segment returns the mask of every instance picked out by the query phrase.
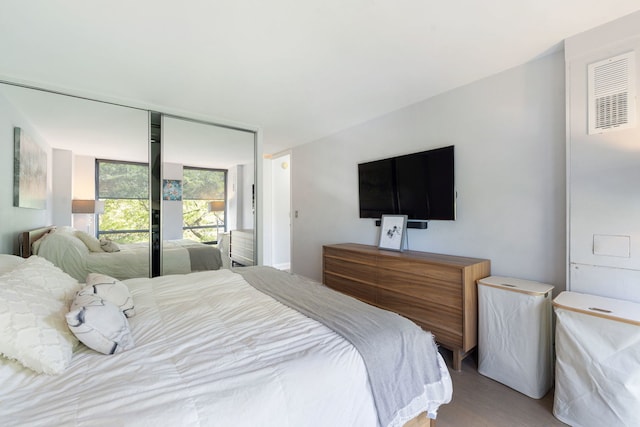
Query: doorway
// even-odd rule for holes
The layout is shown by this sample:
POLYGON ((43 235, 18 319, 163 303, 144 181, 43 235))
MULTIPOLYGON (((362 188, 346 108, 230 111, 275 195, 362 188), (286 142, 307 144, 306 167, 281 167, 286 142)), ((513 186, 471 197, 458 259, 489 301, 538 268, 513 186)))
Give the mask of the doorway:
POLYGON ((272 248, 272 263, 273 267, 283 270, 291 270, 291 152, 286 152, 272 157, 271 179, 272 183, 272 225, 273 229, 272 248))

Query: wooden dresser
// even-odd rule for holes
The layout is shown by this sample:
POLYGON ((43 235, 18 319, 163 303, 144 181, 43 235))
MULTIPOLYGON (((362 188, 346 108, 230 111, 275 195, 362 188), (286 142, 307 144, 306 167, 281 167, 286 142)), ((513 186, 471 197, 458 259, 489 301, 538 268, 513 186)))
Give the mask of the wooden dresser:
POLYGON ((346 243, 323 246, 323 281, 327 286, 355 297, 363 301, 397 313, 410 319, 425 329, 431 331, 440 345, 453 351, 453 367, 460 371, 462 360, 477 346, 477 280, 490 275, 490 260, 413 251, 397 252, 381 250, 374 246, 346 243))

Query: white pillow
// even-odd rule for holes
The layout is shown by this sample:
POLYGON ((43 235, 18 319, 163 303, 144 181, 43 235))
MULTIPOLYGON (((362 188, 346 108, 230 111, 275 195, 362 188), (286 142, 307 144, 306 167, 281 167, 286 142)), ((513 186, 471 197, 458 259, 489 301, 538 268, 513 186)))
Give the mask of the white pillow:
POLYGON ((73 302, 69 312, 65 315, 68 327, 78 339, 88 347, 103 354, 115 354, 133 348, 134 342, 127 319, 117 306, 95 294, 88 286, 79 292, 73 302))
POLYGON ((82 287, 79 282, 46 259, 38 256, 33 255, 2 276, 2 279, 9 283, 16 281, 21 281, 47 290, 57 299, 65 303, 67 307, 77 292, 82 287))
POLYGON ((56 231, 56 228, 54 228, 49 230, 49 231, 45 233, 39 238, 31 243, 31 255, 37 255, 39 251, 41 245, 44 240, 50 235, 56 231))
POLYGON ((92 236, 85 232, 80 230, 76 230, 74 235, 84 243, 91 252, 103 252, 103 249, 101 248, 100 241, 96 237, 92 236))
POLYGON ((24 366, 39 373, 52 374, 61 374, 71 361, 73 348, 77 341, 69 330, 65 321, 65 314, 67 310, 67 304, 57 299, 44 288, 31 285, 27 282, 16 280, 11 283, 0 280, 0 351, 5 357, 16 360, 24 366))
POLYGON ((0 254, 0 274, 13 270, 17 266, 25 261, 25 258, 13 255, 5 254, 0 254))
POLYGON ((119 246, 114 242, 108 238, 102 237, 99 241, 101 247, 103 251, 108 252, 119 252, 120 250, 119 246))
POLYGON ((90 287, 91 287, 93 293, 114 304, 119 307, 126 317, 131 317, 135 315, 135 311, 133 299, 127 286, 122 282, 114 278, 107 275, 96 273, 88 273, 86 280, 86 286, 83 291, 90 287))
POLYGON ((84 257, 85 255, 90 253, 90 251, 86 244, 72 233, 66 232, 56 229, 56 231, 49 234, 47 237, 41 244, 37 255, 48 259, 55 263, 63 260, 65 256, 71 256, 70 251, 78 253, 72 258, 84 257))

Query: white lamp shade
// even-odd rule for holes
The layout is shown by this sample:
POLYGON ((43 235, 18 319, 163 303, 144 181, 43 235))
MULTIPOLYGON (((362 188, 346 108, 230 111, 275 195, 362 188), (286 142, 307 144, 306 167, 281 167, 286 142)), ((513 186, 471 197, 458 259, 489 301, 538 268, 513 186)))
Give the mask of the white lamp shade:
POLYGON ((208 211, 211 212, 217 212, 224 211, 225 207, 225 201, 223 200, 213 200, 208 203, 208 211))
POLYGON ((100 214, 104 212, 104 202, 95 200, 72 200, 72 214, 100 214))

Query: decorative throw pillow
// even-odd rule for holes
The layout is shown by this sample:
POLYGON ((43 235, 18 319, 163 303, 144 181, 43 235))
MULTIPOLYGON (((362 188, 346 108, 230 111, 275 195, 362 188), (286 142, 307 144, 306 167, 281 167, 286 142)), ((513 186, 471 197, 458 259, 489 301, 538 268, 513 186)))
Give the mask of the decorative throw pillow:
POLYGON ((116 252, 121 251, 119 247, 116 243, 109 239, 104 237, 101 237, 99 241, 101 247, 103 251, 108 252, 116 252))
POLYGON ((127 286, 122 282, 114 278, 107 275, 96 273, 88 273, 86 280, 86 287, 82 289, 84 292, 87 288, 91 288, 91 292, 114 304, 119 307, 126 317, 131 317, 135 315, 135 309, 132 297, 127 286))
POLYGON ((16 281, 21 281, 44 289, 48 291, 57 299, 63 302, 68 307, 75 294, 81 287, 79 282, 46 259, 38 256, 33 255, 2 276, 3 280, 9 283, 16 281))
POLYGON ((85 232, 80 230, 76 230, 74 234, 79 239, 84 243, 91 252, 103 252, 103 249, 101 248, 100 241, 96 237, 92 236, 85 232))
POLYGON ((78 339, 88 347, 103 354, 115 354, 133 348, 134 344, 127 319, 117 306, 95 294, 89 289, 85 288, 79 292, 71 306, 70 311, 65 315, 68 327, 78 339))
POLYGON ((0 352, 7 358, 16 360, 24 366, 33 370, 38 373, 53 374, 61 374, 71 361, 73 349, 77 341, 69 330, 65 321, 65 314, 67 310, 67 304, 56 298, 47 290, 38 286, 33 286, 28 282, 21 280, 14 280, 10 283, 0 279, 0 352))

